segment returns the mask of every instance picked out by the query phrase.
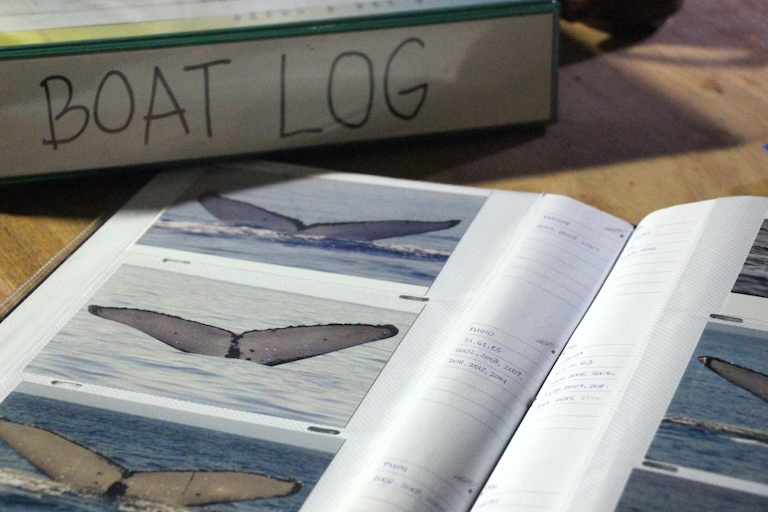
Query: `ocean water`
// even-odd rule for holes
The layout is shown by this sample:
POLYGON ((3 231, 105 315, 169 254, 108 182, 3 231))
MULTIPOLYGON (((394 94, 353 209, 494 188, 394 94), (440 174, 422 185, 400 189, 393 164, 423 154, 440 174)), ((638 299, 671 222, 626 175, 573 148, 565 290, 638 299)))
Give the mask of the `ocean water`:
POLYGON ((298 493, 285 497, 218 504, 189 508, 128 500, 112 500, 96 495, 85 494, 62 483, 53 482, 33 467, 11 447, 0 441, 0 510, 17 512, 90 511, 180 512, 190 510, 213 512, 284 512, 297 511, 332 460, 333 454, 209 430, 19 393, 13 393, 0 404, 0 415, 8 419, 49 429, 108 457, 129 470, 227 470, 252 472, 301 481, 302 487, 298 493))
MULTIPOLYGON (((450 251, 425 249, 412 245, 402 245, 379 242, 358 242, 319 237, 293 236, 272 231, 242 227, 233 227, 196 222, 167 220, 161 219, 140 240, 140 244, 258 262, 402 283, 429 286, 433 281, 450 255, 450 251)), ((433 239, 443 238, 438 232, 428 236, 433 239)))
MULTIPOLYGON (((647 459, 669 465, 685 467, 759 483, 768 484, 768 403, 722 378, 707 368, 698 360, 698 356, 712 356, 768 374, 768 342, 745 331, 724 332, 706 329, 702 336, 664 418, 646 455, 647 459)), ((674 510, 700 510, 745 511, 768 510, 768 498, 681 479, 671 472, 668 476, 635 469, 625 489, 618 511, 627 512, 674 510)))
POLYGON ((27 367, 25 371, 57 379, 91 384, 191 402, 331 426, 344 427, 414 320, 415 314, 190 276, 126 265, 120 268, 87 302, 27 367), (133 328, 90 314, 86 308, 91 304, 114 307, 130 307, 153 310, 223 328, 238 334, 249 330, 298 325, 345 323, 393 324, 400 330, 396 336, 322 355, 271 367, 242 360, 183 353, 133 328))
POLYGON ((224 169, 207 173, 143 235, 138 244, 182 250, 218 256, 409 284, 429 286, 435 278, 484 202, 485 197, 346 182, 315 177, 286 179, 224 169), (449 229, 370 242, 344 241, 321 237, 293 236, 275 231, 228 226, 221 223, 199 204, 196 198, 211 191, 232 199, 246 202, 285 216, 297 219, 305 224, 389 220, 409 220, 432 221, 461 220, 459 224, 449 229))
POLYGON ((701 356, 712 356, 768 374, 768 343, 763 339, 739 334, 705 330, 661 425, 646 457, 650 459, 768 484, 768 403, 724 379, 705 367, 697 358, 701 356))
POLYGON ((731 292, 768 298, 768 219, 764 220, 737 280, 731 292))
POLYGON ((722 487, 679 478, 669 475, 635 469, 631 474, 626 493, 616 507, 616 512, 703 512, 758 512, 768 510, 768 497, 756 495, 722 487))

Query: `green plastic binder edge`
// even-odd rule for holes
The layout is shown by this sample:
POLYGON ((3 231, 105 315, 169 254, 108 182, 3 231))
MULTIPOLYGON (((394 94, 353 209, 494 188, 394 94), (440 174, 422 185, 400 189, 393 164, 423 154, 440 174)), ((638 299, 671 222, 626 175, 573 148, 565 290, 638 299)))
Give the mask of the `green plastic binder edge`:
POLYGON ((558 4, 554 1, 540 2, 521 5, 519 1, 511 3, 393 13, 387 14, 290 23, 266 26, 256 26, 154 35, 55 43, 41 43, 0 47, 0 60, 26 58, 62 56, 101 52, 113 52, 245 41, 250 40, 282 38, 413 26, 486 19, 500 17, 550 13, 558 10, 558 4))

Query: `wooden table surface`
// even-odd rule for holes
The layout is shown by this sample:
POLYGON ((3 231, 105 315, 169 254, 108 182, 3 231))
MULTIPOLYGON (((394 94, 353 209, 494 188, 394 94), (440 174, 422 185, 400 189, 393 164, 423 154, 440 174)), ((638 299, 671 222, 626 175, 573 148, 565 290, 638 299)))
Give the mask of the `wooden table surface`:
MULTIPOLYGON (((270 156, 275 159, 333 169, 486 187, 566 194, 635 223, 651 211, 670 205, 729 195, 768 195, 768 12, 764 0, 686 0, 685 6, 655 33, 642 39, 616 38, 593 26, 562 22, 559 121, 545 128, 509 129, 451 135, 430 140, 388 142, 364 146, 288 152, 270 156)), ((31 290, 114 210, 128 195, 151 176, 145 170, 0 186, 0 318, 31 290)))

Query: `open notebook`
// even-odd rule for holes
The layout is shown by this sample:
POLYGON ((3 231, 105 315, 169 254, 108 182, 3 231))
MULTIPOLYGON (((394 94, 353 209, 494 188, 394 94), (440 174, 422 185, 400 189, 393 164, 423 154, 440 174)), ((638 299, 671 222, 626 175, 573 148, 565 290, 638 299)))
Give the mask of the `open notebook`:
POLYGON ((743 510, 762 509, 768 500, 766 404, 766 278, 764 222, 768 199, 740 197, 677 206, 650 214, 637 227, 566 197, 470 188, 337 173, 266 162, 236 163, 162 173, 114 216, 0 324, 0 503, 5 511, 60 506, 78 510, 181 510, 387 511, 628 510, 701 509, 703 503, 740 503, 743 510))

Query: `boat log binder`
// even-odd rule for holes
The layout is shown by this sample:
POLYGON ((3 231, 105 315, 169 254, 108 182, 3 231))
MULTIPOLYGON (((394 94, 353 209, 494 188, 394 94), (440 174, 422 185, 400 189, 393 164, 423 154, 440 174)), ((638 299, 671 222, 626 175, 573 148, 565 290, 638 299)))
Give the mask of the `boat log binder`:
POLYGON ((98 7, 40 7, 26 13, 24 4, 0 7, 0 84, 0 178, 155 163, 491 127, 553 121, 555 114, 557 3, 538 0, 414 0, 345 4, 293 2, 280 9, 271 2, 222 1, 212 8, 210 2, 151 2, 140 9, 111 2, 98 7))

